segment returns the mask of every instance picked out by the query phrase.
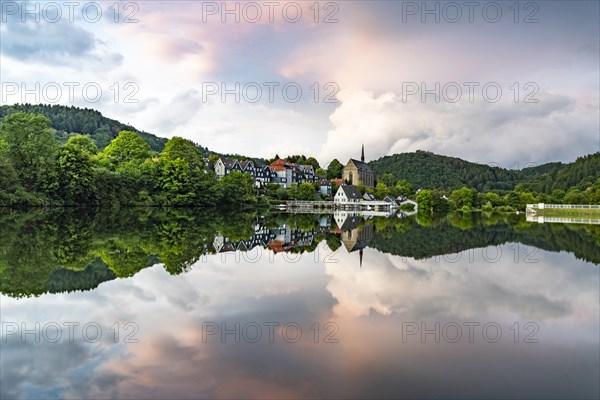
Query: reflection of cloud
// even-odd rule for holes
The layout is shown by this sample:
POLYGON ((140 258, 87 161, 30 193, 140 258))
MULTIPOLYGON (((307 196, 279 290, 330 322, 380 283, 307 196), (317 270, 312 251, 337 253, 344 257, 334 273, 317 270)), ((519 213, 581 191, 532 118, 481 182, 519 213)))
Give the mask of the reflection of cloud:
POLYGON ((502 246, 504 257, 497 263, 488 263, 482 257, 482 251, 475 252, 475 261, 469 264, 467 252, 461 254, 462 261, 451 263, 443 259, 422 261, 407 260, 403 263, 399 258, 368 250, 364 257, 363 269, 358 270, 347 267, 353 263, 352 256, 341 254, 341 263, 326 263, 326 271, 332 278, 327 287, 339 303, 333 308, 338 316, 367 316, 373 311, 383 315, 397 314, 412 321, 435 316, 446 318, 462 319, 498 313, 515 315, 520 318, 549 319, 567 317, 593 297, 593 284, 586 278, 581 277, 553 262, 553 257, 536 264, 514 264, 510 247, 502 246), (564 280, 578 282, 572 287, 558 289, 562 285, 556 276, 563 276, 564 280))
MULTIPOLYGON (((494 389, 472 388, 483 397, 504 394, 509 380, 513 390, 538 390, 541 381, 550 393, 596 393, 590 379, 598 367, 585 368, 567 380, 548 380, 548 376, 560 376, 574 363, 589 363, 597 347, 598 267, 576 260, 569 254, 538 253, 540 264, 513 264, 510 247, 504 247, 506 258, 495 264, 484 263, 476 254, 473 263, 402 260, 366 248, 362 270, 358 265, 358 253, 335 252, 336 263, 315 262, 315 255, 331 255, 321 244, 318 253, 304 254, 294 264, 279 255, 272 258, 263 253, 258 262, 250 262, 233 254, 209 256, 183 275, 171 276, 159 265, 144 269, 131 278, 104 282, 96 290, 20 299, 2 297, 2 318, 8 321, 97 321, 107 329, 117 321, 132 321, 140 328, 135 336, 140 342, 115 345, 110 334, 97 344, 25 345, 14 341, 2 346, 2 395, 9 398, 48 397, 81 398, 309 398, 384 397, 399 391, 416 398, 424 393, 436 397, 470 388, 472 381, 501 375, 494 389), (470 320, 500 321, 507 316, 514 319, 539 318, 541 343, 525 349, 512 343, 512 337, 499 344, 476 343, 470 347, 443 344, 432 346, 401 342, 401 321, 470 320), (202 342, 202 322, 225 323, 230 330, 236 322, 298 322, 304 330, 302 341, 294 344, 284 342, 278 328, 275 342, 235 343, 231 334, 225 344, 217 336, 202 342), (336 344, 323 344, 325 322, 335 321, 339 327, 336 344), (314 343, 311 325, 318 321, 322 330, 319 343, 314 343)), ((128 333, 121 330, 121 340, 128 333)))
POLYGON ((10 337, 6 342, 1 344, 2 355, 1 359, 2 385, 0 385, 0 398, 4 399, 25 398, 24 394, 34 386, 59 388, 68 384, 68 376, 65 375, 65 371, 70 371, 78 368, 94 359, 91 348, 80 343, 47 343, 33 344, 33 335, 28 336, 29 342, 22 343, 18 334, 10 337))

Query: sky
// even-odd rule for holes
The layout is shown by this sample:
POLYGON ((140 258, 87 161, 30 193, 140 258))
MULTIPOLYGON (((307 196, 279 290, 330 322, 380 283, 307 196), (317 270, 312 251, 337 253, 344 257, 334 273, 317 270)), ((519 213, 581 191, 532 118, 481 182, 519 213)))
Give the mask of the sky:
POLYGON ((324 166, 335 157, 344 163, 349 157, 358 158, 364 142, 367 161, 395 153, 425 150, 482 163, 518 168, 554 161, 570 162, 582 155, 600 151, 599 89, 600 85, 600 10, 598 1, 471 2, 309 1, 242 2, 178 1, 16 2, 0 0, 0 52, 1 104, 36 103, 72 105, 96 109, 109 117, 163 137, 183 136, 219 153, 235 153, 264 158, 294 154, 314 155, 324 166))

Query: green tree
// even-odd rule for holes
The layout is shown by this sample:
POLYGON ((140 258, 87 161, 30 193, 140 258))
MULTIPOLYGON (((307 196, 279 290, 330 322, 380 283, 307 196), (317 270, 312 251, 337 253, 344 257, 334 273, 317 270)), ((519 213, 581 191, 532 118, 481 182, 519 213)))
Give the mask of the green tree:
POLYGON ((51 126, 50 120, 42 115, 35 115, 22 112, 16 112, 5 117, 0 125, 0 135, 8 144, 11 161, 21 183, 26 190, 36 192, 50 194, 56 189, 57 182, 54 168, 56 152, 58 147, 50 130, 51 126))
POLYGON ((203 206, 214 204, 215 200, 214 188, 216 183, 213 172, 205 170, 205 162, 197 146, 191 141, 178 137, 174 137, 167 142, 163 151, 160 155, 159 166, 159 192, 160 203, 177 206, 203 206))
POLYGON ((387 172, 382 176, 381 181, 388 187, 393 187, 396 185, 397 181, 397 180, 394 175, 388 172, 387 172))
POLYGON ((173 137, 165 144, 165 148, 161 153, 161 159, 166 160, 175 160, 180 158, 186 162, 191 169, 201 170, 205 170, 205 163, 201 153, 197 146, 189 140, 179 137, 173 137))
POLYGON ((140 164, 146 159, 150 157, 150 147, 137 133, 129 131, 121 131, 119 134, 100 154, 99 158, 102 162, 115 169, 127 166, 130 163, 140 164))
POLYGON ((496 193, 492 192, 489 192, 485 194, 485 198, 488 203, 489 203, 491 207, 498 207, 504 204, 501 197, 496 193))
POLYGON ((391 191, 387 185, 383 182, 379 181, 381 182, 378 182, 374 190, 374 194, 376 198, 381 200, 387 196, 391 195, 391 191))
POLYGON ((412 184, 405 180, 399 180, 396 184, 396 189, 398 196, 404 196, 408 197, 414 193, 414 189, 412 184))
POLYGON ((239 209, 247 205, 252 205, 256 203, 256 198, 254 195, 254 181, 251 175, 235 171, 230 174, 225 176, 219 180, 217 185, 220 199, 219 205, 226 208, 233 209, 239 209))
POLYGON ((321 169, 320 167, 315 170, 315 173, 317 176, 325 178, 327 176, 327 172, 322 168, 321 169))
POLYGON ((327 178, 330 179, 337 179, 342 177, 342 172, 344 167, 337 159, 333 159, 329 164, 327 168, 327 178))
POLYGON ((315 200, 316 190, 313 184, 306 182, 303 183, 301 183, 298 187, 298 194, 297 198, 300 200, 315 200))
POLYGON ((450 195, 449 199, 456 209, 462 209, 465 205, 469 208, 473 207, 474 199, 475 199, 476 191, 463 186, 461 189, 454 190, 450 195))
POLYGON ((10 206, 19 201, 19 193, 22 189, 20 186, 17 174, 12 164, 9 152, 9 144, 4 139, 0 138, 0 171, 2 171, 0 174, 0 206, 10 206))
POLYGON ((95 203, 96 184, 95 175, 94 164, 89 153, 75 144, 69 143, 59 149, 56 168, 58 177, 58 193, 60 197, 66 205, 89 205, 95 203))
POLYGON ((552 203, 557 204, 562 204, 566 193, 564 190, 558 189, 556 189, 552 191, 551 198, 552 203))
POLYGON ((320 168, 319 162, 313 157, 309 157, 304 163, 304 165, 310 165, 312 166, 314 171, 315 171, 320 168))
POLYGON ((83 151, 91 155, 95 155, 100 151, 96 145, 93 141, 89 136, 79 134, 74 136, 69 137, 68 142, 67 140, 67 145, 78 148, 83 151))
POLYGON ((567 192, 563 200, 565 204, 588 204, 588 200, 585 194, 578 189, 573 189, 568 192, 567 192))
POLYGON ((521 199, 520 194, 514 191, 511 191, 504 196, 504 201, 506 205, 515 209, 521 210, 525 210, 525 206, 521 201, 521 199))
POLYGON ((418 205, 419 209, 419 211, 426 212, 431 212, 433 209, 434 202, 433 198, 432 193, 431 191, 424 189, 426 190, 422 190, 417 194, 416 201, 418 205))
POLYGON ((173 160, 169 159, 161 161, 160 166, 159 186, 160 192, 159 198, 161 203, 173 206, 192 206, 197 202, 197 198, 191 177, 189 164, 179 157, 173 160))

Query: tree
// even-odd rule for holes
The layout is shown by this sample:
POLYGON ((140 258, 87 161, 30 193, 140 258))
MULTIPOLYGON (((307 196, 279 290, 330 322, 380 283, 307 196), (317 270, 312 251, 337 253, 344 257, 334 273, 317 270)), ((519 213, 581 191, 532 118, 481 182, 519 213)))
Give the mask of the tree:
POLYGON ((525 205, 521 203, 521 199, 520 194, 514 191, 511 191, 505 195, 504 200, 507 206, 520 210, 525 208, 525 205))
POLYGON ((315 173, 317 176, 325 178, 327 176, 327 172, 323 169, 319 167, 315 171, 315 173))
POLYGON ((489 192, 485 194, 486 204, 489 203, 491 207, 498 207, 504 204, 501 197, 496 193, 492 192, 489 192))
POLYGON ((465 206, 469 207, 470 209, 473 205, 475 199, 476 191, 463 186, 461 189, 455 190, 450 194, 449 199, 454 205, 456 209, 461 209, 465 206))
POLYGON ((585 194, 586 193, 584 193, 577 189, 569 190, 563 200, 565 204, 588 204, 588 200, 585 194))
POLYGON ((94 166, 90 153, 84 150, 76 144, 70 143, 59 149, 57 158, 58 192, 59 195, 66 205, 89 205, 95 203, 96 184, 94 166))
POLYGON ((405 180, 399 180, 396 184, 396 190, 398 195, 400 196, 404 196, 408 197, 414 193, 414 189, 412 184, 405 180))
POLYGON ((0 206, 9 206, 18 201, 16 193, 20 191, 20 187, 18 177, 10 158, 9 149, 9 144, 4 139, 0 138, 0 171, 2 171, 0 174, 0 206))
POLYGON ((95 155, 100 151, 96 145, 89 136, 79 134, 74 136, 69 137, 68 142, 67 140, 67 145, 77 148, 91 155, 95 155))
POLYGON ((564 198, 566 194, 566 193, 564 190, 556 189, 552 191, 551 198, 552 203, 556 204, 560 204, 563 203, 564 198))
POLYGON ((329 164, 327 168, 327 178, 330 179, 338 179, 342 177, 342 172, 344 167, 337 159, 333 159, 329 164))
POLYGON ((217 185, 220 196, 220 206, 232 209, 239 209, 246 205, 251 205, 256 203, 256 198, 254 195, 254 181, 251 175, 235 171, 230 174, 225 176, 219 180, 217 185))
POLYGON ((57 182, 54 168, 57 145, 50 130, 51 124, 49 119, 42 115, 35 115, 22 112, 19 112, 5 116, 0 126, 0 136, 8 143, 11 162, 24 188, 29 191, 49 194, 55 190, 57 182))
POLYGON ((178 137, 173 137, 165 144, 165 148, 161 153, 161 159, 166 160, 173 160, 180 158, 185 161, 189 165, 191 169, 203 170, 205 167, 205 163, 201 153, 197 146, 189 140, 178 137))
POLYGON ((381 181, 388 187, 392 187, 396 185, 397 181, 394 175, 388 172, 387 172, 382 176, 381 181))
POLYGON ((391 195, 391 191, 386 184, 382 182, 378 182, 374 190, 374 194, 377 199, 382 199, 386 197, 387 196, 391 195))
POLYGON ((129 131, 121 131, 117 137, 100 153, 99 159, 114 169, 117 169, 131 163, 141 164, 146 159, 150 157, 150 147, 137 133, 129 131))
POLYGON ((189 164, 181 158, 177 158, 173 160, 171 159, 161 160, 160 167, 159 185, 161 202, 168 205, 175 206, 193 206, 197 201, 197 196, 194 190, 193 183, 191 177, 189 164))
POLYGON ((315 199, 316 191, 314 185, 310 183, 306 182, 302 183, 298 186, 298 194, 297 198, 300 200, 313 200, 315 199))
POLYGON ((418 194, 416 198, 416 201, 418 205, 420 211, 427 212, 431 212, 433 209, 433 203, 434 205, 433 197, 431 191, 427 190, 421 190, 418 194))
POLYGON ((313 157, 309 157, 305 162, 304 164, 307 165, 311 165, 315 171, 320 168, 319 162, 313 157))
POLYGON ((218 154, 216 154, 212 153, 214 154, 210 154, 208 158, 210 162, 212 162, 214 164, 217 162, 220 157, 218 154))

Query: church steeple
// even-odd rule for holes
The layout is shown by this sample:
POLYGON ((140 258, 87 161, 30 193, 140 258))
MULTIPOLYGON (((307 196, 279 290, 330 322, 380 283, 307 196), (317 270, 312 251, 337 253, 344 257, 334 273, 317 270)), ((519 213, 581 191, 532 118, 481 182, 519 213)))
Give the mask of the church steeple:
POLYGON ((364 149, 364 142, 362 145, 361 158, 361 162, 365 162, 364 149))

